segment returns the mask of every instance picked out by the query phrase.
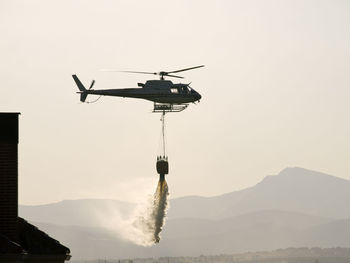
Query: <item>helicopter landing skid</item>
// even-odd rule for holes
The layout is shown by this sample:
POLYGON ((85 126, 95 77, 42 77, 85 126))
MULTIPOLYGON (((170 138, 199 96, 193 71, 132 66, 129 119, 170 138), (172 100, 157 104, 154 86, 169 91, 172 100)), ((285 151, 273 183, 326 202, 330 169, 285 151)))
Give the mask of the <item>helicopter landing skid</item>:
POLYGON ((174 104, 158 103, 154 103, 154 106, 153 113, 173 112, 180 112, 187 108, 188 106, 188 104, 174 104))

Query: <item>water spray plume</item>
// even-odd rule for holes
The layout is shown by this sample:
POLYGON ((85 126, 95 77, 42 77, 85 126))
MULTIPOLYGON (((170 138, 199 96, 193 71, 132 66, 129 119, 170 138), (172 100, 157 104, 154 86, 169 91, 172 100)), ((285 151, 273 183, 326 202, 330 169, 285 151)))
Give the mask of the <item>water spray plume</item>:
POLYGON ((157 186, 156 190, 153 196, 149 201, 144 211, 140 211, 140 215, 136 217, 136 219, 132 224, 134 228, 138 230, 139 234, 139 237, 142 237, 139 243, 140 245, 149 246, 156 243, 159 243, 160 239, 160 234, 164 225, 168 206, 168 198, 169 194, 168 189, 168 185, 164 179, 160 179, 157 186))
POLYGON ((160 179, 158 183, 157 189, 154 195, 154 208, 153 212, 154 224, 154 241, 155 243, 159 243, 160 239, 160 233, 164 224, 168 205, 168 199, 167 199, 169 194, 168 191, 168 186, 165 180, 160 179))

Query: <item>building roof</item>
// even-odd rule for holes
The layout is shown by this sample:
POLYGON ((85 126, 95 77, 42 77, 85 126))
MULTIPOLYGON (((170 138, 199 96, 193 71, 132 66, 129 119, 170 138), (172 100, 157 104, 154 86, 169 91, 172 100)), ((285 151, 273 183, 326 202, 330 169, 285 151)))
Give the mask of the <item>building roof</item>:
POLYGON ((22 218, 18 217, 18 227, 19 239, 18 243, 26 252, 30 254, 43 255, 70 255, 70 250, 66 247, 61 244, 56 240, 52 238, 47 234, 28 222, 22 218))
POLYGON ((5 236, 0 234, 0 254, 15 254, 22 253, 24 252, 22 247, 18 244, 10 240, 5 236))
POLYGON ((44 261, 47 260, 58 259, 62 261, 67 260, 71 258, 69 249, 61 244, 56 240, 52 238, 47 234, 28 222, 22 218, 18 217, 18 241, 17 243, 8 239, 6 236, 0 234, 0 259, 17 260, 19 259, 24 260, 29 260, 39 259, 44 261))

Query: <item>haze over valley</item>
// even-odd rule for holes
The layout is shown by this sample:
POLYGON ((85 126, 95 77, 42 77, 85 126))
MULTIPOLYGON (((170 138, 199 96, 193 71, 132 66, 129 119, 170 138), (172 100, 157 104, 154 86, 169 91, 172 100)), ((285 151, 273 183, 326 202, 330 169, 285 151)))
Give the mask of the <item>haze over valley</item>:
POLYGON ((111 200, 68 200, 51 204, 36 206, 20 206, 20 215, 37 225, 41 229, 54 236, 71 248, 75 259, 154 257, 163 256, 192 256, 237 253, 251 251, 269 250, 292 247, 323 247, 350 246, 350 181, 315 171, 295 167, 282 170, 278 175, 266 177, 253 187, 213 197, 203 197, 193 196, 171 199, 166 223, 162 234, 162 242, 156 246, 146 247, 135 245, 123 235, 125 224, 137 208, 137 204, 111 200))

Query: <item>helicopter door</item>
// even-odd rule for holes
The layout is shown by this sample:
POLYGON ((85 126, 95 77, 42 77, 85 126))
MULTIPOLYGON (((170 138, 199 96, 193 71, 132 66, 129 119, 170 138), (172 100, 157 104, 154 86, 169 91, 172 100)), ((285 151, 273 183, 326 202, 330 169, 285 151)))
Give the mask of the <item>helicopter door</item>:
POLYGON ((171 93, 178 94, 179 92, 178 88, 172 88, 170 89, 171 93))

